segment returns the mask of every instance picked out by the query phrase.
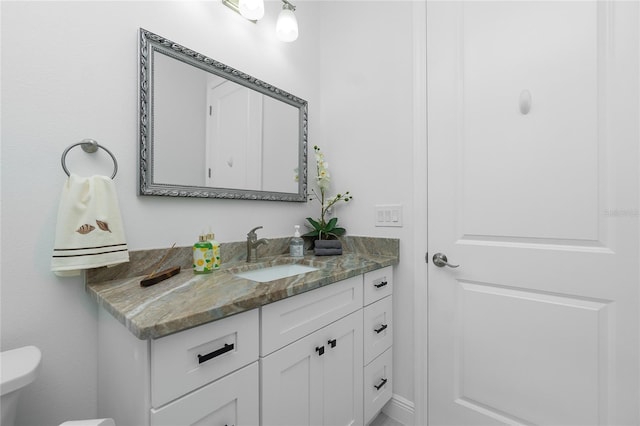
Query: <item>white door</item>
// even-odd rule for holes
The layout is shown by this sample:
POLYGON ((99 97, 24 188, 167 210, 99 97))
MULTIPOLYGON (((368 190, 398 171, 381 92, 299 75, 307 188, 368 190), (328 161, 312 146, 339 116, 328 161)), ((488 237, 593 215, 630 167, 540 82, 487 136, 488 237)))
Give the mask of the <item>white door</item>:
POLYGON ((538 424, 543 425, 640 425, 639 362, 639 135, 638 2, 501 2, 427 2, 428 196, 429 244, 428 289, 428 416, 430 425, 538 424), (444 253, 453 267, 437 267, 430 258, 437 253, 444 253))
POLYGON ((231 82, 225 82, 221 84, 211 85, 208 89, 208 112, 206 133, 207 143, 206 151, 207 161, 206 181, 207 185, 219 188, 228 188, 252 190, 262 190, 261 178, 262 174, 262 126, 263 96, 258 92, 231 82))

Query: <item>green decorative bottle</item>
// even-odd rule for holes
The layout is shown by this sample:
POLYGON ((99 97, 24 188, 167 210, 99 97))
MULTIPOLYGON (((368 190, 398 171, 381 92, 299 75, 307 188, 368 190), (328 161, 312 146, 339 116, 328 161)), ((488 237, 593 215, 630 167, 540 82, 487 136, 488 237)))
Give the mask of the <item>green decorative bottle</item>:
POLYGON ((213 245, 207 240, 205 235, 199 235, 199 241, 194 244, 193 249, 193 272, 196 274, 210 274, 213 270, 213 245))

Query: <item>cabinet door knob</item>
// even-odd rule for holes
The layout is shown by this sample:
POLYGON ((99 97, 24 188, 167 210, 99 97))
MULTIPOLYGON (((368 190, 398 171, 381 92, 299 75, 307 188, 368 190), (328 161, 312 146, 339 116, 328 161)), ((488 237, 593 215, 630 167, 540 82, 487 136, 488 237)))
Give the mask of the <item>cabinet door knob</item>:
POLYGON ((331 339, 333 340, 328 340, 328 344, 332 347, 330 348, 335 348, 337 344, 337 340, 335 339, 331 339))
POLYGON ((318 346, 320 347, 316 347, 316 349, 315 349, 319 356, 322 356, 324 354, 325 350, 324 346, 318 346))

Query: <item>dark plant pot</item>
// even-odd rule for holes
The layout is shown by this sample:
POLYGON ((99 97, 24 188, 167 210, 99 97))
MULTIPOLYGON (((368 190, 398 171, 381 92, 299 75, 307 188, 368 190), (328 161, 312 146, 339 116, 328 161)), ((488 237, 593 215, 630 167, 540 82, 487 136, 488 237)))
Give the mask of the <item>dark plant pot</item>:
POLYGON ((315 240, 314 245, 314 254, 317 256, 342 255, 342 244, 340 240, 315 240))

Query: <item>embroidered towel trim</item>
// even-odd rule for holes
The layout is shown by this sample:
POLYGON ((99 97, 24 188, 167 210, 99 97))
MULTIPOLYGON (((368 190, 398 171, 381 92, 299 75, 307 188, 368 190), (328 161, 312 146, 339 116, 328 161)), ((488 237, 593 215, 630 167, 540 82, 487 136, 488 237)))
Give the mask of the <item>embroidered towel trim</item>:
POLYGON ((55 241, 50 269, 59 276, 73 276, 81 274, 79 270, 113 265, 129 261, 128 247, 126 243, 117 196, 113 180, 106 176, 81 177, 72 173, 63 186, 58 212, 55 241))

